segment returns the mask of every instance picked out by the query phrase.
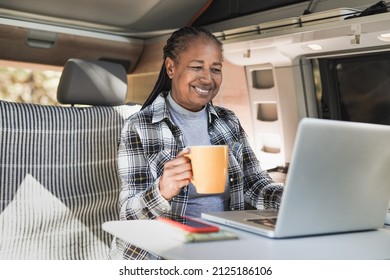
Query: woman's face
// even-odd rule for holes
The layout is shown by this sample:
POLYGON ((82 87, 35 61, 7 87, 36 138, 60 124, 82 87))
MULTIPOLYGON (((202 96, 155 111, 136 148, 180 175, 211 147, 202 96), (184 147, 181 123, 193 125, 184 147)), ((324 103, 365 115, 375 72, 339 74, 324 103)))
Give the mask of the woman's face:
POLYGON ((180 53, 175 62, 170 58, 166 59, 165 64, 168 75, 172 81, 171 95, 174 100, 183 107, 191 111, 199 111, 217 95, 222 81, 222 52, 220 47, 214 42, 205 38, 196 38, 189 42, 186 50, 180 53))

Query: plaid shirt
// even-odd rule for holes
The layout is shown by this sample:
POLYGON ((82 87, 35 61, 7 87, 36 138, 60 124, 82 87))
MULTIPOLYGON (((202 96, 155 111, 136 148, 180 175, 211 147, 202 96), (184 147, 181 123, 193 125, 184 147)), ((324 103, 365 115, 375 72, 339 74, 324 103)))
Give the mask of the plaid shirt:
MULTIPOLYGON (((120 196, 120 219, 124 220, 143 219, 153 219, 159 216, 179 216, 184 214, 188 199, 187 186, 175 197, 171 201, 167 201, 159 192, 159 180, 166 162, 176 157, 179 151, 186 147, 183 135, 179 128, 173 123, 166 105, 165 97, 166 92, 159 95, 151 105, 131 116, 126 122, 122 132, 118 155, 119 174, 122 184, 120 196)), ((208 116, 209 122, 208 131, 212 145, 229 145, 229 165, 228 169, 230 196, 230 210, 243 210, 245 202, 257 208, 278 208, 283 190, 282 186, 273 182, 266 171, 261 170, 260 164, 249 144, 246 134, 240 124, 238 119, 233 112, 226 109, 208 104, 208 116)), ((151 259, 159 257, 131 245, 117 241, 124 257, 132 259, 151 259)))

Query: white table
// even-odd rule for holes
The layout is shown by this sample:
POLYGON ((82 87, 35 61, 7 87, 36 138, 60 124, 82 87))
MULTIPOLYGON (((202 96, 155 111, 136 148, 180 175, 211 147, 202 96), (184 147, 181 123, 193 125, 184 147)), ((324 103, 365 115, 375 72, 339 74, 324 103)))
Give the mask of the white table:
POLYGON ((103 229, 113 235, 144 249, 155 253, 167 259, 191 259, 198 260, 202 259, 213 260, 251 260, 288 260, 293 259, 302 260, 306 259, 321 260, 340 260, 345 259, 352 260, 361 259, 365 260, 374 259, 390 259, 390 227, 384 227, 377 230, 360 232, 283 239, 272 239, 246 232, 229 228, 219 225, 220 227, 236 233, 239 238, 235 240, 183 244, 181 241, 172 238, 172 227, 156 220, 134 220, 132 221, 112 221, 103 224, 103 229))

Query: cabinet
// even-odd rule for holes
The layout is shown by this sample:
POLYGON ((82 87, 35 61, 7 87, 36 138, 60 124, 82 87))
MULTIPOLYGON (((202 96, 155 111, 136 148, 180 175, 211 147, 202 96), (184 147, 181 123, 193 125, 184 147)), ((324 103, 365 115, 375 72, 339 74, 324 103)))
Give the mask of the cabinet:
POLYGON ((275 85, 274 71, 272 65, 267 64, 263 65, 246 66, 246 76, 247 80, 250 104, 251 104, 251 115, 253 127, 254 141, 254 149, 256 154, 262 165, 263 169, 271 169, 285 164, 285 161, 283 153, 283 143, 279 101, 278 100, 277 88, 275 85))

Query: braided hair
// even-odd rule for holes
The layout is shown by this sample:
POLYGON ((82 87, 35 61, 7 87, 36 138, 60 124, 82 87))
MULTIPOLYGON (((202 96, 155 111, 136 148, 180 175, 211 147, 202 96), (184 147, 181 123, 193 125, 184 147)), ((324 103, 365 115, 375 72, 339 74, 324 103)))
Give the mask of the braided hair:
POLYGON ((200 37, 208 38, 214 42, 220 47, 222 52, 222 44, 211 32, 206 29, 202 27, 183 27, 183 28, 176 30, 168 39, 163 49, 163 61, 159 75, 155 85, 151 93, 143 105, 141 109, 153 103, 153 102, 162 91, 167 91, 171 90, 171 81, 167 74, 165 65, 165 61, 167 57, 171 58, 175 62, 181 52, 185 51, 190 41, 195 38, 200 37))

